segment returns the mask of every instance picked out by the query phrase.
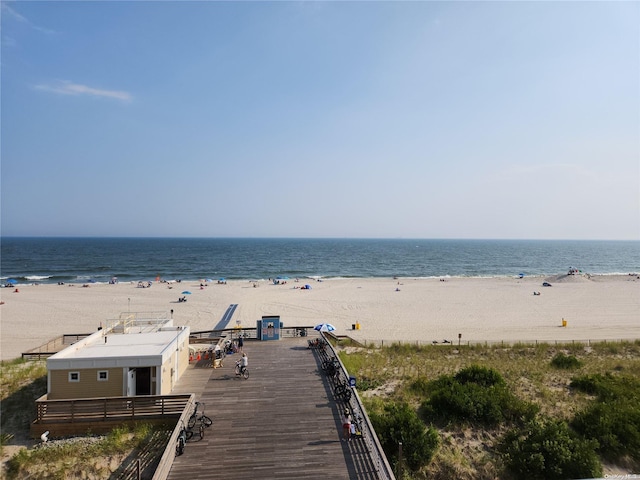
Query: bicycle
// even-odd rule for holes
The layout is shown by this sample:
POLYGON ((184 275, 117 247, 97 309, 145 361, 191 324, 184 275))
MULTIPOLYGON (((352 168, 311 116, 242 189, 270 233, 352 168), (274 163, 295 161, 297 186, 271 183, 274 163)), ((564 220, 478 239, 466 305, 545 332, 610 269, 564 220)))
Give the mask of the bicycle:
POLYGON ((334 393, 336 397, 342 397, 345 402, 347 402, 351 399, 352 393, 350 386, 346 383, 340 382, 335 386, 334 393))
POLYGON ((186 444, 187 438, 187 430, 184 425, 184 423, 183 423, 177 439, 176 448, 176 456, 178 456, 183 455, 186 444))
MULTIPOLYGON (((201 416, 199 419, 198 432, 199 438, 202 440, 204 437, 204 432, 207 425, 205 423, 204 416, 201 416)), ((192 436, 194 433, 192 429, 192 431, 192 436)))
POLYGON ((334 376, 338 373, 340 368, 340 364, 336 357, 334 357, 327 360, 323 361, 321 368, 322 366, 322 368, 328 376, 334 376))
POLYGON ((363 421, 363 419, 360 415, 356 415, 352 421, 350 428, 350 436, 352 439, 359 438, 363 438, 364 436, 361 426, 363 421))
POLYGON ((241 367, 241 360, 238 360, 235 365, 235 375, 238 376, 242 376, 245 380, 249 378, 249 372, 247 367, 241 367))
POLYGON ((189 418, 187 423, 189 430, 193 429, 199 420, 204 427, 209 427, 213 424, 213 420, 209 417, 204 414, 204 410, 205 404, 200 402, 195 402, 195 407, 193 412, 189 418), (202 412, 200 416, 198 416, 198 411, 200 404, 202 407, 202 412))

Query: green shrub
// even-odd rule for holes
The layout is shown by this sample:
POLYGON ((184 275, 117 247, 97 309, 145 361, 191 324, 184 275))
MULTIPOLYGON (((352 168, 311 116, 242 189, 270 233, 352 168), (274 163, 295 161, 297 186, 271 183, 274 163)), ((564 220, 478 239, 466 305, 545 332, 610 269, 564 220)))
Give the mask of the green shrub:
POLYGON ((565 369, 572 369, 579 368, 582 364, 575 356, 571 355, 566 355, 561 352, 556 354, 551 361, 551 365, 556 368, 565 369))
POLYGON ((498 448, 507 469, 517 478, 553 480, 560 480, 570 478, 590 478, 602 476, 602 468, 595 452, 597 442, 593 440, 583 440, 578 435, 571 431, 565 422, 552 420, 539 420, 528 423, 525 428, 512 429, 504 437, 498 448))
POLYGON ((631 377, 623 376, 615 376, 611 374, 602 375, 600 374, 586 375, 574 378, 571 382, 570 387, 588 394, 597 396, 599 401, 607 401, 615 399, 633 399, 640 400, 640 380, 631 377))
POLYGON ((454 377, 457 382, 461 384, 467 384, 472 383, 481 387, 504 386, 505 382, 501 375, 496 370, 476 365, 472 365, 459 371, 454 377))
POLYGON ((612 461, 619 460, 628 455, 636 461, 640 461, 640 404, 622 399, 612 400, 613 401, 595 403, 575 416, 571 423, 572 427, 586 438, 593 438, 598 440, 599 445, 597 450, 605 458, 612 461))
POLYGON ((404 461, 410 470, 416 471, 430 462, 439 444, 438 434, 432 427, 426 428, 422 421, 418 418, 417 413, 405 403, 392 403, 385 405, 383 413, 371 413, 370 418, 385 453, 394 468, 398 465, 398 445, 402 443, 404 461))
POLYGON ((640 461, 640 381, 631 377, 608 375, 586 375, 572 379, 571 386, 575 389, 597 397, 595 402, 576 415, 570 424, 576 431, 588 438, 594 438, 598 440, 599 444, 598 450, 603 457, 612 461, 619 460, 628 455, 636 461, 640 461))
POLYGON ((425 377, 420 377, 415 380, 409 384, 408 389, 411 392, 417 395, 425 396, 428 395, 430 383, 425 377))
POLYGON ((495 426, 504 422, 518 421, 522 418, 526 420, 533 418, 538 409, 535 405, 521 401, 511 394, 505 382, 499 373, 495 370, 474 366, 459 371, 455 376, 444 375, 427 385, 415 383, 413 388, 428 392, 430 396, 421 404, 421 412, 426 421, 436 421, 440 419, 447 421, 458 421, 495 426))

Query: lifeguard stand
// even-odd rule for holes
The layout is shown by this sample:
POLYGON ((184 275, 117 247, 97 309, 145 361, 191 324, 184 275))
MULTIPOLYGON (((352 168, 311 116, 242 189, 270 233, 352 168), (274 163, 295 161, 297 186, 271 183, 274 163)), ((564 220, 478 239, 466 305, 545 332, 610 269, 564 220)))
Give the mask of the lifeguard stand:
POLYGON ((283 328, 282 323, 280 320, 280 316, 263 316, 262 319, 257 321, 257 336, 258 340, 266 341, 267 340, 280 340, 280 335, 281 329, 283 328))

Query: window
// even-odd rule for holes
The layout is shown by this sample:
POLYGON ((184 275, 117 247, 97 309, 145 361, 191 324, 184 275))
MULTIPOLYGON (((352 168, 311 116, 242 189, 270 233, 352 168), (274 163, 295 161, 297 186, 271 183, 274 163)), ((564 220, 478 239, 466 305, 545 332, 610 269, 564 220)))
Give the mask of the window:
POLYGON ((108 381, 108 371, 98 371, 97 374, 97 381, 108 381))
POLYGON ((68 375, 68 381, 71 382, 79 382, 80 380, 80 373, 78 372, 69 372, 68 375))

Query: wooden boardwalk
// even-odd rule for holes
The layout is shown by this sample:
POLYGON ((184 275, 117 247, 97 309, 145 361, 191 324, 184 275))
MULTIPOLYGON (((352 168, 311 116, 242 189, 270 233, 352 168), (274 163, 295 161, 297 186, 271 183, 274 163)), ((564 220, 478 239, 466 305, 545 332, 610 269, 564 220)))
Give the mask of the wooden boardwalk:
POLYGON ((245 380, 235 376, 233 367, 240 354, 227 356, 222 368, 212 369, 208 360, 189 367, 172 393, 195 393, 197 400, 205 403, 205 413, 214 420, 213 426, 207 429, 203 440, 192 439, 187 444, 184 454, 175 458, 168 480, 217 479, 355 479, 372 480, 378 478, 362 440, 342 441, 340 417, 342 406, 335 401, 327 380, 321 372, 314 351, 307 348, 307 336, 270 341, 247 341, 243 347, 249 358, 250 379, 245 380))

